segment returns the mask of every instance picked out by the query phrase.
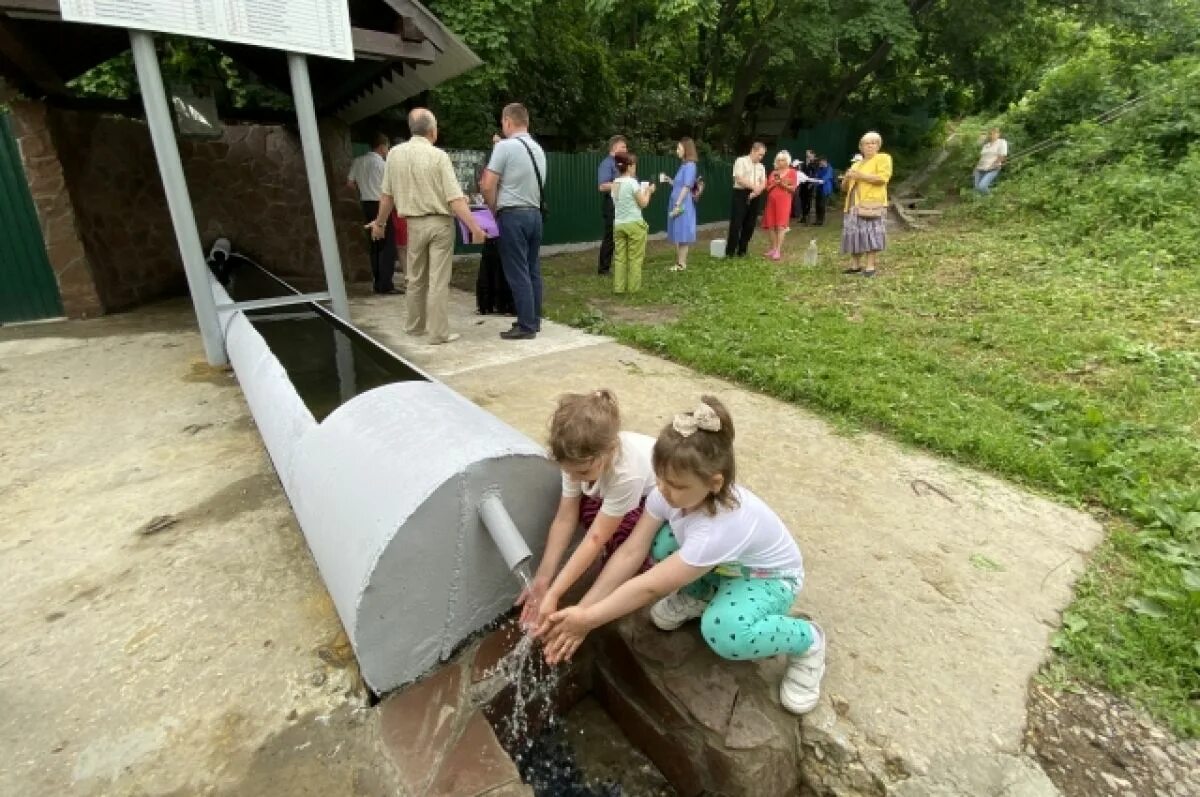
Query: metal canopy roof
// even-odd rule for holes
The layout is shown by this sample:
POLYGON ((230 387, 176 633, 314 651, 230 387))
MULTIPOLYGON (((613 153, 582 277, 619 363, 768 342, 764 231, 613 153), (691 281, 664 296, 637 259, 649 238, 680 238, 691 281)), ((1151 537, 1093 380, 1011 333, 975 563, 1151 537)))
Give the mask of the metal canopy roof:
MULTIPOLYGON (((319 113, 337 116, 352 124, 434 87, 481 64, 481 60, 417 0, 349 0, 355 56, 354 62, 312 57, 308 59, 315 102, 319 113)), ((75 98, 66 83, 95 66, 129 49, 129 35, 121 29, 63 22, 57 0, 0 0, 0 76, 23 94, 69 107, 75 98)), ((291 91, 285 52, 213 40, 211 44, 266 83, 286 92, 291 91)))

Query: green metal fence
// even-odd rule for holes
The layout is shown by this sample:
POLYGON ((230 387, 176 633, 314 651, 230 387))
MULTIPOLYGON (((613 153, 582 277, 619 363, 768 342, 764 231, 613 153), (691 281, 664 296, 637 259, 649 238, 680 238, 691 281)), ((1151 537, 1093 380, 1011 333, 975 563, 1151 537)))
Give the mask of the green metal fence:
POLYGON ((0 110, 0 323, 32 320, 63 315, 57 284, 48 259, 41 231, 7 112, 0 110))
POLYGON ((858 138, 867 128, 859 129, 860 125, 852 120, 839 119, 798 131, 797 136, 779 140, 770 152, 765 160, 769 161, 779 150, 787 149, 794 159, 803 159, 805 150, 810 149, 821 155, 828 157, 830 164, 839 171, 848 165, 852 156, 858 151, 858 138))

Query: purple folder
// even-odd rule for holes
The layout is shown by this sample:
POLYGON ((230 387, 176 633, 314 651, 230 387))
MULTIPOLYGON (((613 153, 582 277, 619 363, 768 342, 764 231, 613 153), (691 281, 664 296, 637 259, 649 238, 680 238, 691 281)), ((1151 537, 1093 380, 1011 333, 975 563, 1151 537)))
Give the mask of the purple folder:
MULTIPOLYGON (((497 222, 491 211, 486 207, 480 208, 472 208, 470 211, 475 220, 484 231, 487 238, 495 238, 499 237, 499 231, 497 222)), ((470 231, 461 221, 456 219, 462 240, 463 244, 470 244, 470 231)))

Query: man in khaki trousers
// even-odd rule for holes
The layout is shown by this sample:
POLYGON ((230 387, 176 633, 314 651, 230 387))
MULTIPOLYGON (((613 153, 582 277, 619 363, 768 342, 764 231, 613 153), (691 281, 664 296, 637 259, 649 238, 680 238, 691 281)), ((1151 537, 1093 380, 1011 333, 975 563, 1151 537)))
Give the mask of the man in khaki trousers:
POLYGON ((472 215, 448 155, 433 145, 437 139, 437 121, 428 109, 418 108, 409 113, 408 124, 412 138, 389 151, 381 192, 379 215, 368 226, 376 240, 386 234, 386 222, 394 206, 399 215, 407 220, 408 234, 407 261, 406 332, 411 335, 429 334, 430 344, 441 344, 459 339, 460 335, 449 331, 448 301, 455 233, 454 216, 470 229, 472 243, 483 243, 485 234, 472 215))

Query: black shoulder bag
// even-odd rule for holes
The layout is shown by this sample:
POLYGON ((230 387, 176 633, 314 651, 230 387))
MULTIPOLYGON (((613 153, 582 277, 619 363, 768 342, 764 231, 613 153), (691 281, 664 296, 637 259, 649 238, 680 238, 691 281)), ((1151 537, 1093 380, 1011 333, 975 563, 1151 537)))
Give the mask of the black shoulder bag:
POLYGON ((538 185, 539 193, 539 208, 544 222, 548 218, 549 212, 545 202, 544 191, 544 182, 539 167, 530 147, 523 139, 517 137, 516 140, 525 148, 533 166, 538 185))

